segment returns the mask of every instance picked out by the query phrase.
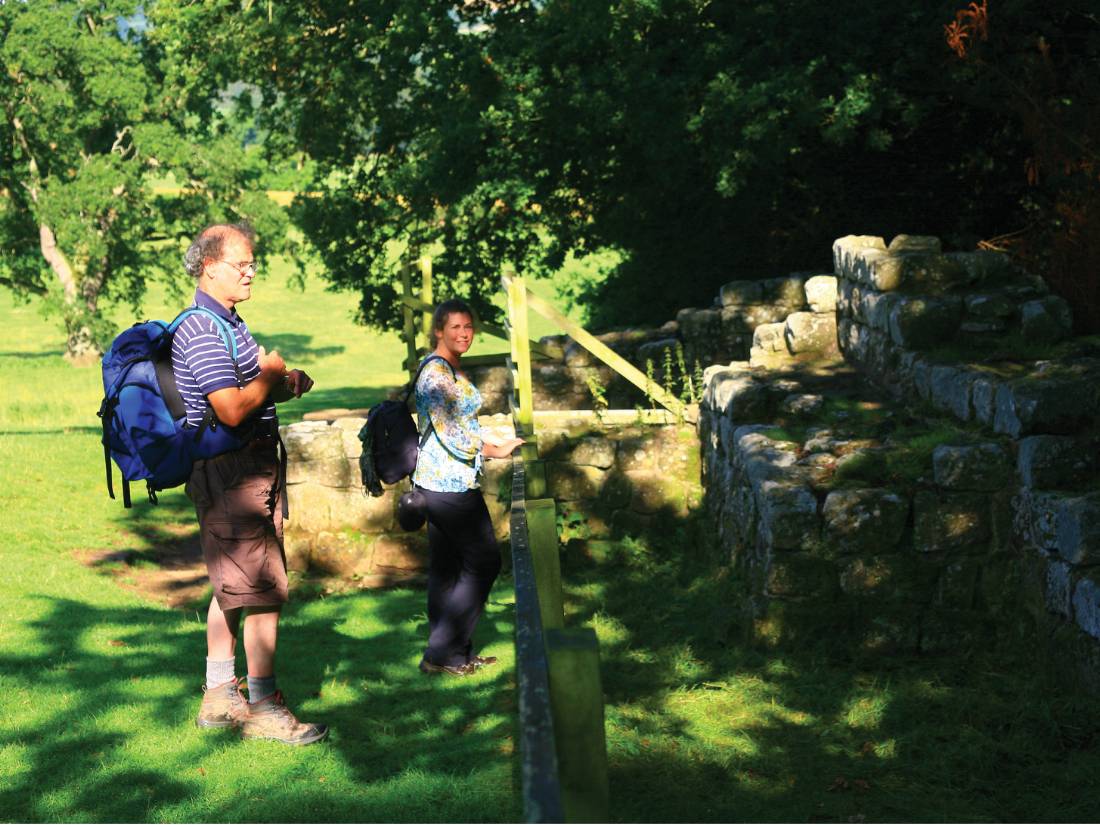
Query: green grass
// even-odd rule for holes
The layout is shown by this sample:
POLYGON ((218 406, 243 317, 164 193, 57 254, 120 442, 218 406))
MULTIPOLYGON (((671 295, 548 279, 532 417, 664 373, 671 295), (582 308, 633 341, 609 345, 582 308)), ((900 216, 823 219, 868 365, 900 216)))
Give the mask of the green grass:
MULTIPOLYGON (((106 497, 96 412, 102 392, 97 368, 72 369, 61 359, 60 334, 36 312, 0 293, 0 314, 5 320, 0 347, 0 372, 7 388, 0 404, 0 476, 3 480, 0 557, 7 575, 0 577, 0 819, 7 821, 495 821, 518 819, 513 759, 512 616, 510 581, 501 580, 479 630, 479 640, 504 666, 469 680, 428 680, 415 669, 427 631, 423 592, 399 590, 291 602, 282 624, 278 670, 281 686, 303 718, 323 720, 333 727, 329 742, 303 750, 241 741, 232 733, 195 729, 205 655, 204 626, 199 614, 165 609, 119 588, 104 569, 89 569, 74 558, 80 550, 132 550, 139 554, 195 531, 191 506, 180 490, 166 492, 157 508, 138 500, 131 512, 106 497)), ((402 346, 395 336, 372 334, 351 324, 352 298, 324 292, 312 279, 301 294, 284 286, 280 272, 261 283, 242 312, 262 343, 281 348, 290 364, 304 367, 318 382, 314 394, 280 408, 286 421, 299 418, 305 408, 366 406, 401 379, 402 346)), ((146 317, 172 317, 159 290, 151 296, 146 317)))
POLYGON ((1020 646, 1020 639, 943 657, 846 658, 811 646, 773 650, 757 649, 745 642, 737 607, 742 589, 705 551, 706 527, 687 524, 668 539, 647 544, 632 540, 592 561, 574 559, 566 577, 571 583, 568 622, 592 621, 600 638, 614 817, 620 821, 874 822, 879 821, 1080 821, 1094 818, 1100 771, 1100 714, 1094 698, 1071 689, 1036 651, 1020 646))
MULTIPOLYGON (((59 334, 30 307, 15 306, 0 293, 0 374, 7 380, 0 404, 0 557, 7 575, 0 577, 0 819, 18 821, 515 821, 521 817, 516 792, 511 589, 505 578, 494 592, 478 639, 503 665, 471 680, 428 681, 414 670, 426 630, 423 593, 403 590, 293 600, 280 639, 279 682, 303 717, 327 721, 334 730, 328 743, 299 750, 194 729, 204 653, 203 622, 197 613, 167 609, 119 588, 111 576, 76 561, 79 550, 147 551, 194 531, 190 506, 179 490, 166 493, 157 508, 139 500, 131 512, 106 499, 95 411, 100 397, 98 369, 71 369, 60 357, 59 334)), ((688 522, 665 541, 605 543, 599 561, 567 563, 570 623, 591 622, 600 636, 615 821, 1041 821, 1094 819, 1100 761, 1097 703, 1050 677, 1044 662, 1009 645, 937 658, 838 661, 811 648, 765 651, 742 641, 737 606, 741 587, 706 550, 706 531, 688 522)), ((395 337, 371 334, 351 324, 352 297, 326 293, 311 279, 302 294, 287 288, 276 271, 242 310, 261 341, 278 347, 317 379, 317 400, 281 408, 287 421, 320 406, 364 407, 401 378, 402 347, 395 337)), ((146 315, 167 318, 174 310, 154 293, 146 315)))

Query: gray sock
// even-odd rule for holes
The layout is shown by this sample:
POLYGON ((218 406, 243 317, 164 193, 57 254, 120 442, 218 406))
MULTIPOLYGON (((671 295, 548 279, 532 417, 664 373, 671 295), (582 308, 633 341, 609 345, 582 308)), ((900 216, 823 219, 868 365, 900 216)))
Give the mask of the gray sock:
POLYGON ((206 657, 206 686, 210 688, 235 680, 235 659, 232 658, 223 660, 206 657))
POLYGON ((266 677, 257 677, 247 676, 249 699, 249 703, 256 703, 275 693, 276 689, 276 677, 273 675, 266 677))

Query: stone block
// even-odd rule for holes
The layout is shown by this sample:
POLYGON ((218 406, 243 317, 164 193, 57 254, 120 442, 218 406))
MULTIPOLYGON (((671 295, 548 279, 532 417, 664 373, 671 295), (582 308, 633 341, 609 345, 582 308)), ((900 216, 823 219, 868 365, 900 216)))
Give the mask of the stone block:
POLYGON ((971 547, 988 541, 991 535, 988 497, 980 494, 964 493, 947 493, 939 494, 928 491, 919 491, 914 498, 914 545, 918 551, 927 553, 971 547))
POLYGON ((873 250, 886 251, 886 245, 883 238, 874 236, 866 236, 848 235, 835 240, 832 247, 833 251, 834 272, 839 276, 855 281, 859 279, 854 274, 859 264, 861 259, 867 250, 873 250))
POLYGON ((792 310, 800 309, 806 305, 806 297, 804 289, 804 280, 801 276, 793 275, 763 280, 759 282, 762 289, 762 302, 766 304, 788 307, 792 310))
POLYGON ((396 491, 402 491, 406 487, 400 486, 388 489, 383 496, 377 498, 366 496, 360 488, 346 489, 332 488, 311 482, 288 485, 289 524, 293 524, 295 528, 313 533, 349 528, 369 533, 385 532, 393 529, 396 491))
POLYGON ((847 558, 840 563, 839 576, 840 589, 846 595, 861 598, 896 597, 900 591, 910 588, 913 571, 911 560, 897 555, 881 556, 873 556, 847 558))
POLYGON ((999 444, 985 443, 965 446, 939 445, 933 451, 933 471, 936 484, 947 489, 958 490, 989 491, 1001 489, 1012 481, 1012 468, 1006 451, 999 444))
POLYGON ((1022 487, 1013 500, 1013 533, 1018 540, 1039 550, 1054 550, 1057 541, 1055 518, 1061 501, 1067 497, 1061 494, 1037 491, 1022 487))
POLYGON ((1046 609, 1067 619, 1072 617, 1072 600, 1071 596, 1073 588, 1072 573, 1072 567, 1063 561, 1056 559, 1049 559, 1046 563, 1043 592, 1046 609))
POLYGON ((742 335, 750 336, 757 327, 763 324, 782 322, 791 310, 785 306, 765 304, 737 307, 724 307, 721 311, 721 338, 728 340, 742 335))
POLYGON ((808 352, 836 353, 836 343, 837 335, 835 314, 820 314, 808 312, 794 312, 787 317, 784 327, 784 339, 787 350, 793 354, 808 352))
POLYGON ((507 541, 510 536, 510 501, 494 495, 485 494, 484 499, 498 541, 507 541))
POLYGON ((372 561, 373 572, 383 572, 394 569, 412 572, 418 572, 426 570, 428 566, 428 546, 426 528, 410 533, 382 535, 375 540, 372 561))
MULTIPOLYGON (((566 366, 573 368, 595 366, 600 361, 584 347, 576 342, 572 338, 568 338, 564 348, 564 362, 566 366)), ((678 314, 691 313, 695 311, 691 309, 684 309, 678 314)))
POLYGON ((889 331, 891 339, 897 345, 907 349, 928 349, 951 341, 958 331, 962 309, 961 300, 955 296, 929 297, 899 297, 893 300, 889 317, 889 331))
POLYGON ((785 333, 785 325, 781 323, 773 323, 760 325, 753 332, 753 348, 766 352, 786 352, 785 333))
POLYGON ((328 421, 300 421, 281 430, 289 463, 304 462, 336 461, 345 460, 344 444, 340 427, 332 427, 328 421))
POLYGON ((894 550, 902 539, 908 517, 909 501, 893 491, 874 488, 831 491, 826 497, 823 508, 825 535, 832 545, 842 552, 865 552, 882 553, 894 550))
POLYGON ((589 466, 578 466, 558 461, 553 461, 546 464, 547 483, 552 497, 560 501, 572 501, 598 498, 608 476, 608 471, 589 466))
POLYGON ((1061 296, 1050 295, 1045 297, 1024 303, 1020 309, 1021 336, 1026 340, 1036 342, 1055 343, 1072 335, 1072 314, 1068 303, 1061 296))
POLYGON ((971 382, 971 404, 975 420, 986 426, 992 427, 995 415, 995 399, 998 383, 995 379, 977 374, 971 382))
POLYGON ((719 291, 719 300, 722 306, 742 306, 763 303, 763 286, 759 280, 741 280, 731 282, 722 286, 719 291))
POLYGON ((819 394, 801 393, 794 393, 783 398, 779 406, 780 411, 785 415, 799 417, 811 417, 816 415, 823 409, 825 402, 824 396, 819 394))
POLYGON ((1015 310, 1015 304, 1004 292, 987 292, 971 294, 964 296, 965 313, 976 318, 987 319, 1003 319, 1012 315, 1015 310))
POLYGON ((819 534, 819 522, 817 514, 817 501, 812 491, 802 484, 785 481, 763 480, 756 490, 760 523, 760 533, 767 545, 775 549, 797 549, 807 547, 815 541, 819 534))
POLYGON ((677 338, 662 338, 644 343, 638 347, 635 362, 643 366, 649 361, 653 363, 658 376, 662 374, 665 360, 665 354, 667 351, 675 370, 677 361, 676 351, 678 346, 683 346, 677 338))
POLYGON ((337 456, 327 457, 314 460, 288 459, 287 470, 287 484, 295 484, 309 482, 328 487, 343 488, 352 488, 361 484, 361 475, 358 463, 358 454, 353 460, 342 453, 337 456))
POLYGON ((748 421, 767 415, 769 398, 766 385, 760 381, 748 370, 746 364, 729 367, 710 367, 704 373, 704 390, 702 402, 703 407, 736 421, 748 421))
POLYGON ((979 250, 971 252, 960 252, 948 253, 948 257, 958 263, 966 272, 966 282, 974 284, 986 282, 999 286, 1009 280, 1017 277, 1018 273, 1009 256, 1005 254, 986 250, 979 250))
POLYGON ((804 284, 806 299, 812 312, 817 313, 834 313, 837 307, 838 291, 837 278, 832 275, 816 275, 806 280, 804 284))
POLYGON ((995 397, 994 430, 1015 438, 1035 434, 1070 434, 1097 416, 1098 388, 1095 382, 1051 377, 1040 377, 999 383, 995 397))
POLYGON ((345 577, 369 572, 373 547, 369 536, 350 536, 346 532, 330 531, 320 531, 313 537, 310 558, 310 568, 334 575, 345 577))
POLYGON ((893 293, 885 293, 872 290, 865 290, 861 295, 859 311, 856 318, 861 318, 867 325, 879 331, 889 333, 890 329, 890 318, 896 306, 901 302, 906 300, 903 296, 893 293))
POLYGON ((1073 593, 1074 620, 1079 627, 1095 639, 1100 639, 1100 581, 1095 573, 1090 573, 1078 581, 1073 593))
POLYGON ((616 444, 606 437, 586 437, 575 443, 569 454, 569 461, 576 465, 592 466, 602 469, 609 469, 615 464, 616 452, 616 444))
POLYGON ((1074 565, 1100 563, 1100 493, 1093 493, 1084 496, 1060 499, 1056 508, 1054 521, 1055 537, 1055 547, 1060 557, 1074 565))
POLYGON ((1020 439, 1017 454, 1017 466, 1021 481, 1026 486, 1041 489, 1058 489, 1071 488, 1094 478, 1098 470, 1097 445, 1086 443, 1079 439, 1069 436, 1037 435, 1020 439))
POLYGON ((842 278, 838 278, 837 297, 837 313, 840 318, 854 318, 859 311, 859 305, 861 300, 860 287, 852 281, 842 278))
POLYGON ((630 509, 643 514, 653 514, 663 511, 672 511, 681 516, 686 515, 686 499, 684 485, 659 473, 652 471, 631 471, 624 474, 631 490, 630 509))
POLYGON ((684 341, 709 340, 717 339, 721 335, 722 318, 721 309, 682 309, 677 314, 677 323, 679 324, 680 334, 684 341))
POLYGON ((944 291, 967 281, 967 271, 955 260, 949 256, 931 252, 864 254, 866 267, 860 274, 860 281, 880 291, 904 290, 909 292, 936 293, 944 291))
POLYGON ((784 598, 799 597, 830 597, 835 593, 837 572, 833 564, 805 553, 772 554, 768 559, 765 580, 765 592, 767 596, 784 598))
POLYGON ((962 421, 972 418, 971 393, 972 386, 969 372, 959 368, 942 365, 932 367, 930 385, 931 394, 930 402, 939 409, 950 412, 962 421))
POLYGON ((292 529, 288 527, 284 532, 284 554, 286 558, 288 571, 303 573, 308 570, 311 545, 312 535, 306 532, 292 529))
POLYGON ((887 251, 894 254, 909 253, 942 253, 942 244, 939 238, 935 236, 930 236, 899 234, 892 239, 887 247, 887 251))

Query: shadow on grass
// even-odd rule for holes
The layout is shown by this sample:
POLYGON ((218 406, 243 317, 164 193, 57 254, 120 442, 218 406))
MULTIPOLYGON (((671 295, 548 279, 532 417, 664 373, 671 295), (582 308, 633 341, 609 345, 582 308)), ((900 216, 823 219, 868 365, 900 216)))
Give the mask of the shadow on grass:
POLYGON ((565 567, 572 626, 593 622, 601 631, 601 665, 607 712, 612 817, 619 821, 1080 821, 1095 818, 1094 797, 1082 792, 1100 769, 1100 716, 1094 698, 1074 690, 1043 664, 1029 638, 981 639, 948 655, 847 656, 843 639, 767 648, 751 643, 736 614, 743 587, 702 550, 707 540, 693 525, 668 521, 674 528, 641 554, 632 540, 602 561, 572 559, 565 567))
MULTIPOLYGON (((205 651, 202 624, 152 607, 100 608, 77 600, 49 598, 45 611, 29 624, 36 637, 31 653, 0 654, 0 673, 34 688, 18 694, 0 731, 0 751, 18 752, 20 769, 0 787, 0 809, 12 820, 175 821, 471 821, 516 819, 510 761, 513 709, 510 673, 503 668, 465 680, 440 681, 420 675, 415 666, 426 632, 422 592, 387 591, 288 607, 280 638, 279 681, 300 717, 328 722, 332 731, 328 742, 302 750, 265 742, 240 742, 232 731, 198 731, 192 724, 199 705, 205 651), (498 781, 479 784, 476 771, 486 771, 498 781)), ((478 633, 480 645, 501 647, 511 635, 511 609, 493 604, 478 633)))

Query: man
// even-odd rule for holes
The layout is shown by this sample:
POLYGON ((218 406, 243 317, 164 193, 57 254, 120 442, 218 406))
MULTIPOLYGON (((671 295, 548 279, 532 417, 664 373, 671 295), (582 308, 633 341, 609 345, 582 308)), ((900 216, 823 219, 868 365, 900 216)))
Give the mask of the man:
POLYGON ((287 578, 282 536, 283 481, 278 458, 278 427, 275 402, 299 397, 314 385, 302 370, 288 370, 276 350, 269 353, 256 344, 235 306, 249 299, 257 270, 253 254, 254 233, 247 225, 213 225, 202 231, 183 256, 186 270, 197 282, 194 304, 218 314, 228 323, 236 339, 238 358, 236 366, 213 320, 200 313, 192 314, 177 328, 172 345, 172 365, 190 425, 200 426, 209 405, 217 419, 214 425, 232 427, 245 443, 241 449, 196 462, 186 489, 198 515, 203 553, 214 594, 207 617, 208 652, 204 695, 196 724, 202 728, 240 727, 243 738, 273 739, 292 745, 312 744, 327 736, 327 726, 299 722, 287 707, 276 685, 274 663, 280 607, 287 601, 287 578), (235 655, 242 614, 249 700, 241 695, 235 669, 235 655))

